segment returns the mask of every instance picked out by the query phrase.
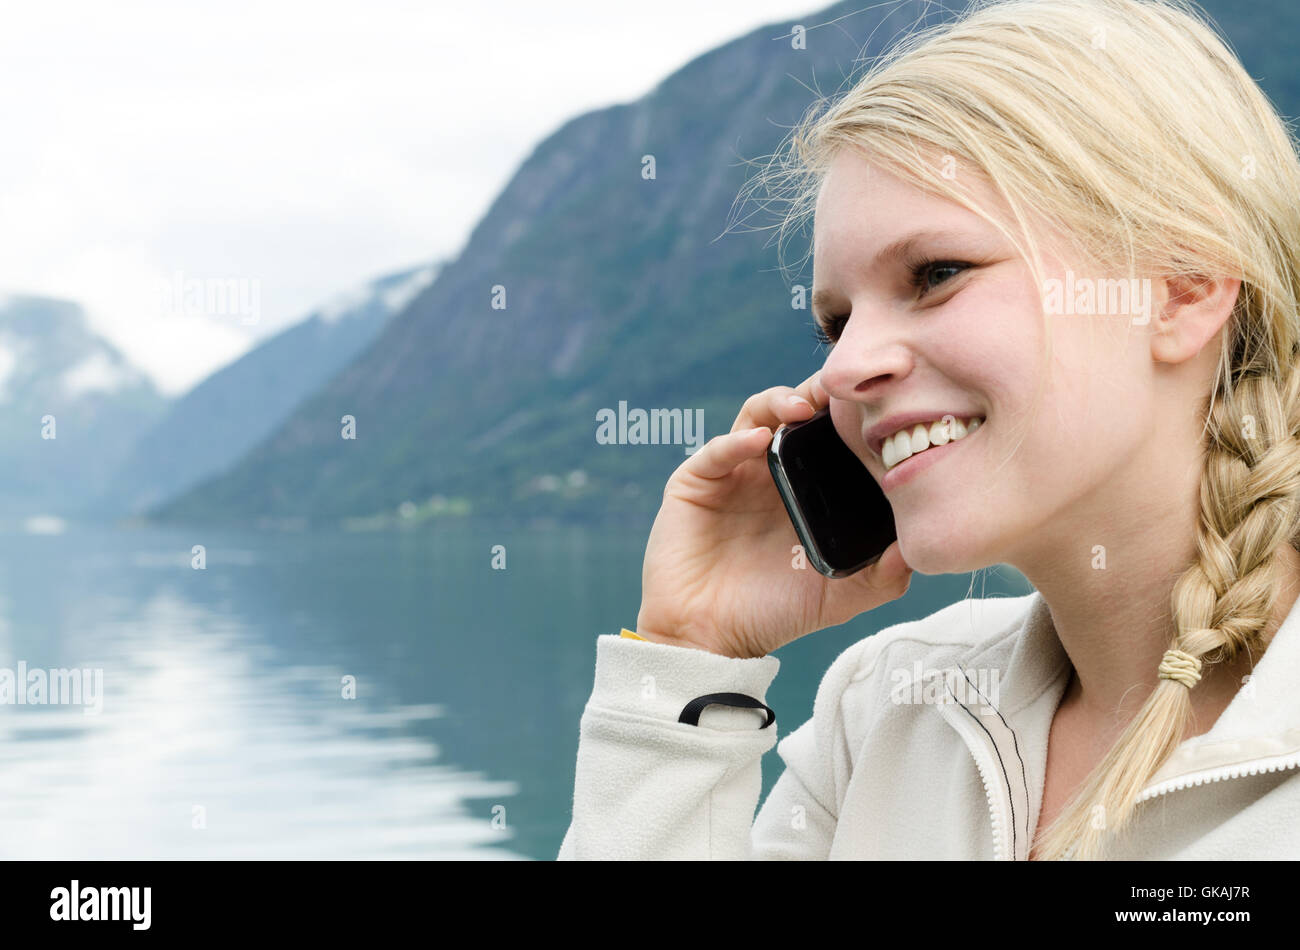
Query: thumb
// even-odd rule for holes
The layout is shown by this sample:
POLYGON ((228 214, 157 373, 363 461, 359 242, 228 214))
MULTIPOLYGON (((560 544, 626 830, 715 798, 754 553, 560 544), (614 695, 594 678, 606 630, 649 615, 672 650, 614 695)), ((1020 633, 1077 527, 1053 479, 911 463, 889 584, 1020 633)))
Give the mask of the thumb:
POLYGON ((896 539, 890 545, 875 564, 866 569, 867 572, 874 572, 879 579, 877 583, 884 584, 907 581, 913 572, 911 567, 904 560, 899 543, 896 539))

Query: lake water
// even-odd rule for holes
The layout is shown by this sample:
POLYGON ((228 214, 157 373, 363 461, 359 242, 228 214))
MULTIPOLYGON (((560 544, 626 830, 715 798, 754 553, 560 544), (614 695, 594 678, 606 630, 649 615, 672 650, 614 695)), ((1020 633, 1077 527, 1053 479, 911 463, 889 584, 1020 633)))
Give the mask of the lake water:
MULTIPOLYGON (((0 534, 0 670, 102 669, 100 711, 87 715, 85 705, 0 703, 0 857, 51 859, 168 858, 404 858, 553 859, 569 822, 579 720, 592 685, 596 636, 635 625, 645 531, 573 528, 503 530, 466 521, 425 531, 357 533, 262 533, 68 526, 61 534, 0 534), (492 569, 493 545, 505 545, 505 570, 492 569), (194 568, 194 545, 204 546, 204 569, 194 568)), ((807 720, 820 677, 838 653, 864 635, 970 596, 1025 593, 1030 589, 1018 573, 1003 566, 977 575, 915 576, 907 596, 843 626, 811 635, 778 651, 783 667, 768 695, 782 737, 807 720)), ((764 796, 780 774, 775 750, 764 761, 764 796)))

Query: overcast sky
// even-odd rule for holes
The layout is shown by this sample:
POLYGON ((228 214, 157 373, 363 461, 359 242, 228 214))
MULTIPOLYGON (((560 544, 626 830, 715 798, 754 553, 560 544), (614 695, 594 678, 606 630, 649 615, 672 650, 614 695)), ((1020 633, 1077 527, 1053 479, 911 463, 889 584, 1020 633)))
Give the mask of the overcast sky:
POLYGON ((0 40, 0 290, 73 299, 86 307, 92 323, 170 394, 182 391, 268 334, 366 279, 453 253, 531 148, 561 122, 583 111, 637 98, 696 55, 766 23, 812 22, 824 4, 771 0, 660 0, 646 4, 587 0, 433 3, 375 0, 363 2, 43 2, 6 3, 0 40), (164 287, 235 278, 258 303, 256 323, 243 311, 198 318, 167 307, 164 287))

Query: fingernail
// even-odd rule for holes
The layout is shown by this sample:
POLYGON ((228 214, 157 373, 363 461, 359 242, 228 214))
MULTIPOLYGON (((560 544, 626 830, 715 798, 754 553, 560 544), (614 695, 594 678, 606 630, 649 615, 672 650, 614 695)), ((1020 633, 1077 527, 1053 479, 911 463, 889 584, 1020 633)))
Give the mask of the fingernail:
POLYGON ((806 400, 801 397, 796 395, 793 395, 787 398, 788 405, 799 408, 810 407, 810 405, 806 400))

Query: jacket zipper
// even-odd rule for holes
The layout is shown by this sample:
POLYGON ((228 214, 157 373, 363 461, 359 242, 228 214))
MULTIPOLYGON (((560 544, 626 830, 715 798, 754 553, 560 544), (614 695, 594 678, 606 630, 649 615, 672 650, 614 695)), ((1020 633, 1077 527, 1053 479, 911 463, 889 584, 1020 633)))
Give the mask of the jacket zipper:
POLYGON ((985 791, 992 831, 994 860, 1008 860, 1010 849, 1006 840, 1008 827, 1011 820, 1010 791, 997 773, 996 764, 988 758, 988 739, 978 732, 955 711, 958 703, 946 704, 939 706, 943 715, 963 739, 974 760, 985 791))
POLYGON ((1191 773, 1164 781, 1144 789, 1137 799, 1137 804, 1160 796, 1170 792, 1221 780, 1290 769, 1300 767, 1300 752, 1292 754, 1252 760, 1244 763, 1191 773))

